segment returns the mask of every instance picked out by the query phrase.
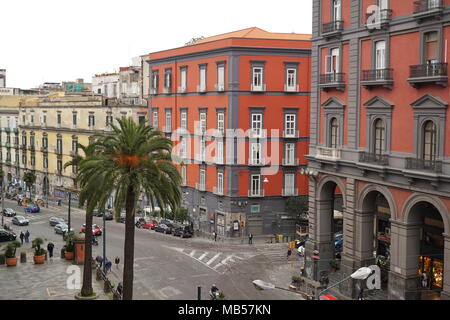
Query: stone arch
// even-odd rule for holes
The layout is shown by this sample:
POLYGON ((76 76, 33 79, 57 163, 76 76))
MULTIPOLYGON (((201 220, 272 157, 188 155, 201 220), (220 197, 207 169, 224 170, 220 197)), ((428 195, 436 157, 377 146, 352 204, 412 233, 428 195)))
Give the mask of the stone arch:
POLYGON ((320 200, 324 200, 323 196, 325 192, 326 194, 325 189, 329 188, 329 182, 332 182, 337 185, 340 189, 342 193, 343 201, 343 207, 346 208, 346 190, 345 185, 339 177, 327 175, 320 179, 320 180, 317 186, 317 198, 320 200))
POLYGON ((445 233, 450 235, 450 222, 449 211, 445 205, 438 197, 416 193, 414 193, 406 200, 403 209, 401 220, 406 224, 410 223, 413 218, 412 217, 413 208, 417 203, 422 202, 426 202, 431 204, 437 209, 440 214, 445 227, 445 233))
POLYGON ((388 203, 390 207, 391 213, 391 217, 395 217, 395 220, 397 220, 397 207, 393 197, 391 193, 388 188, 384 187, 384 186, 372 184, 367 184, 369 185, 364 186, 360 193, 359 194, 356 204, 356 210, 359 212, 363 212, 363 207, 364 201, 369 193, 376 191, 380 193, 384 196, 388 203))

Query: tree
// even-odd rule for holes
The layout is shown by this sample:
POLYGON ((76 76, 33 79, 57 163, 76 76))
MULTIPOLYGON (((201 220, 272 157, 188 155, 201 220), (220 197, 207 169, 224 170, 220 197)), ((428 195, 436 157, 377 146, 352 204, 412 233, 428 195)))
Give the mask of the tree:
POLYGON ((294 218, 296 219, 298 224, 303 224, 308 221, 308 197, 303 196, 299 196, 297 197, 289 197, 286 202, 286 212, 294 218))
POLYGON ((182 207, 178 207, 180 208, 176 208, 173 212, 174 212, 174 218, 172 218, 176 221, 183 222, 188 220, 189 218, 187 209, 182 207))
POLYGON ((95 144, 95 153, 88 156, 80 162, 78 176, 82 190, 80 197, 96 204, 102 208, 111 194, 115 191, 114 209, 116 223, 120 220, 121 207, 125 206, 126 215, 125 222, 124 265, 123 278, 123 300, 131 300, 133 295, 134 261, 134 243, 135 225, 134 221, 135 211, 140 193, 144 192, 154 212, 156 201, 162 210, 179 207, 180 199, 179 186, 181 182, 181 177, 171 158, 172 142, 160 132, 143 123, 136 124, 131 118, 117 119, 118 126, 112 124, 113 135, 98 135, 95 144))
MULTIPOLYGON (((85 297, 93 295, 92 278, 92 237, 93 211, 95 207, 95 203, 90 201, 86 207, 86 217, 85 222, 86 226, 85 237, 85 249, 83 278, 83 282, 81 292, 81 296, 85 297)), ((64 169, 70 166, 77 167, 79 166, 82 160, 91 155, 95 152, 95 144, 90 144, 86 146, 79 144, 77 144, 79 148, 81 148, 85 156, 83 156, 78 153, 69 161, 64 164, 64 169)), ((85 201, 86 194, 85 193, 83 199, 80 194, 80 204, 84 205, 85 201)), ((77 181, 79 177, 75 177, 75 181, 77 181)), ((91 198, 94 200, 96 198, 91 198)))
POLYGON ((30 193, 30 197, 32 200, 32 189, 31 189, 34 184, 36 180, 36 174, 32 171, 28 171, 24 173, 23 179, 27 186, 30 193))

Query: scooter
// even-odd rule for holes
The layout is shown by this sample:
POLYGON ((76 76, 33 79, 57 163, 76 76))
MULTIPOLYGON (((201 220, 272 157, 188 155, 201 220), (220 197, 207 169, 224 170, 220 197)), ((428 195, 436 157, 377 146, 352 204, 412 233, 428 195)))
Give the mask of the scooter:
POLYGON ((210 300, 217 300, 219 295, 219 290, 215 290, 217 291, 210 291, 210 300))
POLYGON ((96 238, 92 238, 92 244, 98 246, 98 244, 99 244, 97 239, 96 238))

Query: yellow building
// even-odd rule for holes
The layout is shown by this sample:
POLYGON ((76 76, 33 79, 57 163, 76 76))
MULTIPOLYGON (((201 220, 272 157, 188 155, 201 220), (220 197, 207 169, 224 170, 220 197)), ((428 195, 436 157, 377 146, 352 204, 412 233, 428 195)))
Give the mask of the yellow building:
POLYGON ((131 117, 136 121, 147 121, 147 106, 126 105, 120 104, 114 99, 105 99, 102 95, 90 94, 59 93, 46 97, 29 99, 22 103, 19 109, 19 125, 21 154, 20 159, 20 177, 26 170, 33 170, 37 177, 35 189, 36 195, 44 200, 67 202, 67 190, 77 187, 75 183, 76 168, 69 167, 64 170, 64 164, 71 160, 77 152, 77 143, 85 145, 89 144, 89 136, 100 133, 112 133, 111 123, 117 124, 116 119, 122 117, 131 117))

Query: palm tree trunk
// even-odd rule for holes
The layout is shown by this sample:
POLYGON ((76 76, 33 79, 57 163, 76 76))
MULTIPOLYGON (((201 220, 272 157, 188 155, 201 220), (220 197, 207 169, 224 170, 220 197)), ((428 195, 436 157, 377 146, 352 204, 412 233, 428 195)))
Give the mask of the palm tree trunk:
POLYGON ((85 251, 84 264, 83 279, 83 283, 81 291, 81 296, 88 296, 92 295, 93 291, 92 284, 92 228, 93 216, 92 211, 86 211, 86 221, 85 244, 85 251))
POLYGON ((134 241, 135 231, 134 214, 135 194, 130 186, 127 191, 126 206, 125 236, 124 257, 123 285, 123 300, 132 300, 133 294, 134 267, 134 241))

